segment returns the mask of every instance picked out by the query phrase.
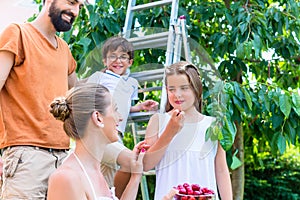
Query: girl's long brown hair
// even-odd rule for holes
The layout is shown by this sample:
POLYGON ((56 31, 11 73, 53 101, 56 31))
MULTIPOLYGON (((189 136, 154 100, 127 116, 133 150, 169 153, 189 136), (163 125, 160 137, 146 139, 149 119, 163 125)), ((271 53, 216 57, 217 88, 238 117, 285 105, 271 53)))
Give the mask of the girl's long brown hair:
MULTIPOLYGON (((190 86, 195 95, 195 100, 194 105, 199 112, 203 111, 202 110, 202 84, 199 71, 198 70, 196 66, 188 62, 184 61, 180 61, 180 62, 175 63, 167 67, 166 66, 165 75, 165 84, 167 87, 167 80, 169 76, 174 75, 186 75, 190 84, 190 86)), ((167 101, 165 109, 166 111, 167 112, 173 109, 173 106, 167 101)))

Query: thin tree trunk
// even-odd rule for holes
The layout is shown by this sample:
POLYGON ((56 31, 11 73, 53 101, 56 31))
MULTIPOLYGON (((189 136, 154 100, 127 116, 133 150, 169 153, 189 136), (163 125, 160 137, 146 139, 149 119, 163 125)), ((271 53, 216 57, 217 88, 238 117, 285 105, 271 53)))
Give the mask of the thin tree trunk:
POLYGON ((226 8, 228 8, 229 10, 230 6, 231 0, 224 0, 224 1, 226 8))
POLYGON ((242 125, 237 122, 235 122, 235 124, 237 128, 237 132, 233 146, 234 151, 237 150, 238 150, 237 157, 243 164, 238 168, 232 171, 232 178, 233 198, 235 200, 243 200, 244 192, 245 173, 244 166, 244 137, 242 125))

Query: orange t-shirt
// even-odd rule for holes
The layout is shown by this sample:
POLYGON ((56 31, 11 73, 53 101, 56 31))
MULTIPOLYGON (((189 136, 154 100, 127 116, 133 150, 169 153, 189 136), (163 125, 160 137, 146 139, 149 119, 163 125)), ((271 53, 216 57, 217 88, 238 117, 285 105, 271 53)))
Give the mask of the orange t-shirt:
POLYGON ((30 23, 26 23, 21 25, 12 24, 3 31, 0 37, 0 51, 9 51, 15 54, 15 62, 0 93, 0 148, 17 145, 30 145, 49 148, 64 149, 69 147, 69 139, 63 129, 63 123, 55 119, 49 111, 49 105, 55 97, 64 96, 68 88, 68 75, 75 71, 76 63, 72 55, 66 42, 60 38, 56 37, 58 47, 56 48, 36 29, 30 23))

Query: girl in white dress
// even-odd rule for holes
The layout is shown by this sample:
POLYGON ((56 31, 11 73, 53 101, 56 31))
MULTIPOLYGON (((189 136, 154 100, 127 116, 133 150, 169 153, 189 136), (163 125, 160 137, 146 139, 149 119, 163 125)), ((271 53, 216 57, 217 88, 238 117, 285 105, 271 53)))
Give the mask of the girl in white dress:
MULTIPOLYGON (((109 91, 104 86, 97 84, 79 84, 71 89, 65 98, 57 98, 52 102, 50 111, 55 118, 64 122, 63 126, 66 134, 76 141, 76 145, 75 149, 58 169, 49 177, 48 200, 113 200, 118 199, 113 192, 108 186, 100 170, 100 166, 105 147, 109 144, 118 140, 118 135, 117 126, 122 119, 117 111, 116 105, 113 101, 109 91)), ((131 170, 131 177, 129 182, 120 199, 129 200, 135 199, 143 169, 142 162, 145 150, 143 148, 144 142, 140 142, 132 152, 131 170)))
POLYGON ((205 134, 207 129, 215 119, 212 117, 201 114, 202 96, 202 85, 199 73, 197 69, 194 65, 187 62, 178 62, 166 68, 165 75, 165 82, 168 100, 166 106, 166 113, 158 113, 152 116, 149 122, 146 132, 146 143, 150 146, 144 158, 144 170, 146 171, 155 168, 156 172, 156 179, 155 200, 161 200, 166 192, 172 189, 173 187, 183 183, 196 184, 214 190, 218 198, 218 191, 222 200, 232 200, 232 192, 230 176, 226 161, 226 154, 222 147, 218 141, 205 140, 205 134))

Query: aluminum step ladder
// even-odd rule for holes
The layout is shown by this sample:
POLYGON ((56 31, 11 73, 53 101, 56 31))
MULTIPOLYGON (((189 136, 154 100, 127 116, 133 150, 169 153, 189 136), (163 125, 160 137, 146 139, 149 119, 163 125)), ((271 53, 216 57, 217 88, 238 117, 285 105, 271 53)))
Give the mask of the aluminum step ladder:
MULTIPOLYGON (((191 55, 188 42, 188 36, 186 28, 186 19, 182 16, 178 18, 178 14, 179 0, 160 0, 140 5, 136 5, 136 0, 129 0, 127 10, 124 27, 123 28, 122 36, 132 43, 135 50, 149 49, 154 48, 161 48, 166 50, 166 60, 163 66, 168 66, 179 61, 183 58, 187 61, 191 61, 191 55), (135 30, 135 22, 133 22, 134 14, 133 13, 162 6, 170 6, 171 8, 168 30, 148 35, 139 34, 139 37, 132 37, 135 30), (182 49, 184 49, 184 53, 182 55, 182 49)), ((132 125, 132 133, 134 138, 134 142, 137 143, 145 136, 145 130, 137 130, 135 123, 142 121, 148 121, 153 112, 143 112, 141 113, 132 113, 129 117, 129 121, 132 125)), ((133 73, 132 76, 136 78, 140 83, 143 81, 151 79, 163 80, 164 74, 164 69, 156 69, 143 72, 133 73)), ((155 175, 155 170, 148 171, 150 172, 145 172, 142 178, 140 186, 143 200, 150 200, 149 195, 146 176, 149 175, 155 175)), ((157 88, 162 91, 160 106, 160 112, 164 112, 164 107, 167 97, 164 87, 157 88)))
POLYGON ((166 59, 165 66, 170 65, 180 60, 181 50, 181 42, 183 42, 185 60, 190 61, 190 51, 187 40, 188 37, 186 29, 185 21, 185 17, 178 17, 178 12, 179 0, 162 0, 144 4, 140 5, 136 5, 136 0, 129 0, 127 10, 124 27, 123 28, 123 36, 131 42, 136 50, 142 49, 167 47, 166 50, 166 59), (144 10, 162 6, 166 5, 171 5, 171 12, 169 22, 169 30, 164 32, 156 33, 150 35, 146 35, 137 37, 131 37, 132 32, 133 28, 133 22, 134 12, 142 11, 144 10))

